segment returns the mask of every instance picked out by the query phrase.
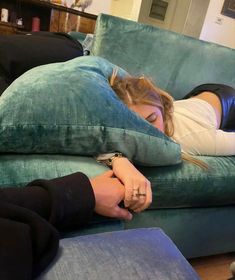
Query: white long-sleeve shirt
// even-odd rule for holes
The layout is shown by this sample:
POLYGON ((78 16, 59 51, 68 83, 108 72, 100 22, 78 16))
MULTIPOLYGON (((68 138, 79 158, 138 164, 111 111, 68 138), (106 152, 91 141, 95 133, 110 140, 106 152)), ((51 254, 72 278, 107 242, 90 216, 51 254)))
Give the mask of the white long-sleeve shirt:
POLYGON ((180 100, 174 102, 174 109, 173 120, 175 132, 172 138, 181 145, 182 151, 192 155, 205 155, 218 156, 235 155, 235 132, 226 132, 221 130, 217 128, 216 115, 214 110, 212 106, 207 102, 203 100, 196 98, 189 98, 191 99, 180 100))

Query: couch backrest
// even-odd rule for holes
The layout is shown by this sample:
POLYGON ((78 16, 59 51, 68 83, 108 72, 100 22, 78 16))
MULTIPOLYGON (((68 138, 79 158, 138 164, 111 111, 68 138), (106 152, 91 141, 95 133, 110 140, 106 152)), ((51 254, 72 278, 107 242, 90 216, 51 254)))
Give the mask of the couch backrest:
POLYGON ((205 83, 223 83, 235 87, 235 50, 182 35, 147 25, 103 14, 100 14, 97 20, 94 41, 92 51, 93 55, 100 56, 105 58, 125 69, 131 74, 136 75, 143 74, 150 77, 160 86, 172 94, 175 98, 179 98, 183 96, 195 86, 205 83))

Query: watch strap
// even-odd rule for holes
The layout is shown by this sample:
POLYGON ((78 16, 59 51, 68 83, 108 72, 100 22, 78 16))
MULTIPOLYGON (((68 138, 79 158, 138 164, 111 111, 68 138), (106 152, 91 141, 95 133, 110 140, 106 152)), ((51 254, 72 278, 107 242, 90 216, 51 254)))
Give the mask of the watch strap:
POLYGON ((122 153, 118 152, 114 153, 112 153, 100 155, 97 157, 97 161, 103 163, 109 167, 112 167, 113 163, 113 162, 116 158, 120 158, 124 157, 122 153))

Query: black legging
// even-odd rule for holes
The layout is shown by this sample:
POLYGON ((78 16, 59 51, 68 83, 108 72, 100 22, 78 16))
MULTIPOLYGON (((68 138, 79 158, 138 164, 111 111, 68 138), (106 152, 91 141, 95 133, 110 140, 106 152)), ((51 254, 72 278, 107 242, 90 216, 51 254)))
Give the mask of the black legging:
POLYGON ((221 102, 222 110, 220 129, 227 131, 235 131, 235 89, 229 86, 221 84, 202 84, 193 89, 193 90, 186 95, 183 99, 186 99, 199 94, 204 91, 207 91, 215 93, 219 98, 221 102))

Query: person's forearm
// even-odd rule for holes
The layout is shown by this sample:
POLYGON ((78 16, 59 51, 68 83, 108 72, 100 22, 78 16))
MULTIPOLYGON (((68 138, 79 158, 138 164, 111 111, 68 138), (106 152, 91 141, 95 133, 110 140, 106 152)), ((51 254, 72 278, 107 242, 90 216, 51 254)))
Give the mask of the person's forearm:
POLYGON ((27 185, 25 188, 12 188, 0 189, 0 201, 3 202, 9 203, 26 208, 35 212, 47 220, 58 228, 62 228, 77 225, 81 225, 86 223, 91 219, 95 205, 94 193, 89 180, 83 173, 75 173, 64 177, 48 180, 36 180, 27 185))
POLYGON ((45 219, 48 220, 50 214, 51 208, 51 203, 50 196, 48 191, 38 186, 33 186, 29 188, 27 187, 12 187, 0 189, 0 202, 18 206, 31 210, 35 212, 45 219))
POLYGON ((69 226, 79 226, 87 222, 91 219, 95 205, 95 200, 93 190, 89 180, 83 173, 76 173, 63 177, 50 180, 35 180, 23 188, 10 188, 0 189, 0 249, 1 279, 31 279, 32 276, 36 276, 40 274, 52 260, 56 255, 59 245, 59 235, 55 227, 62 228, 69 226))

